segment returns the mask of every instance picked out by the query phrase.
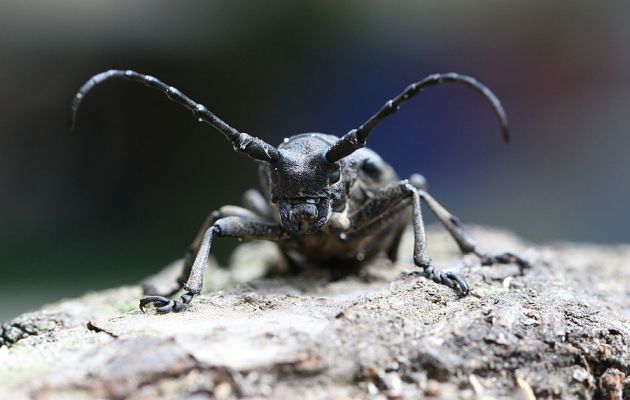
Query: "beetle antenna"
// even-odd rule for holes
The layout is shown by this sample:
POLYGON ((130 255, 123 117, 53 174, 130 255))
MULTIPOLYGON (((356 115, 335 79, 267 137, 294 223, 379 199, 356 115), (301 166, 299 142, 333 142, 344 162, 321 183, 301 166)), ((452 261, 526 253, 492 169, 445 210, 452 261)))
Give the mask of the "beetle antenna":
POLYGON ((252 158, 263 161, 274 162, 279 158, 277 149, 259 138, 238 131, 219 118, 204 106, 192 100, 177 89, 162 82, 153 76, 141 74, 131 70, 110 70, 93 76, 79 89, 73 100, 71 108, 70 130, 74 129, 77 111, 83 99, 88 92, 97 85, 111 79, 123 79, 138 82, 158 90, 167 95, 169 99, 181 105, 191 111, 200 122, 205 122, 220 131, 232 144, 235 151, 243 152, 252 158))
POLYGON ((510 136, 507 118, 506 114, 499 100, 490 89, 472 77, 454 73, 446 73, 442 74, 434 74, 408 86, 401 94, 385 103, 381 109, 358 128, 350 131, 345 135, 339 139, 327 150, 326 155, 327 160, 331 162, 335 162, 351 154, 355 151, 365 146, 367 139, 374 128, 387 117, 398 111, 401 105, 405 102, 421 92, 425 88, 443 83, 455 82, 463 84, 481 94, 491 106, 500 123, 503 139, 505 143, 509 142, 510 136))

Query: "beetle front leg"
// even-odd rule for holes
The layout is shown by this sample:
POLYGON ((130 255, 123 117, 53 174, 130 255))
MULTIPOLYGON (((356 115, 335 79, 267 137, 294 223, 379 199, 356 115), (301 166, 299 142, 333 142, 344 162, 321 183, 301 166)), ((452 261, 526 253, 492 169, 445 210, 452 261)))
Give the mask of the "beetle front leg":
POLYGON ((184 260, 181 272, 172 288, 162 293, 151 283, 142 283, 143 294, 147 296, 169 297, 172 296, 182 289, 189 276, 195 259, 199 250, 203 238, 208 229, 215 224, 217 220, 230 216, 235 216, 253 219, 260 219, 253 212, 245 208, 230 205, 226 205, 212 212, 207 216, 194 239, 187 250, 184 260))
POLYGON ((521 276, 527 268, 531 268, 530 264, 527 260, 520 256, 511 252, 507 252, 492 256, 479 251, 475 242, 469 234, 464 231, 458 218, 450 213, 429 194, 423 190, 417 190, 421 200, 425 202, 429 208, 457 243, 462 253, 467 254, 473 253, 479 257, 482 265, 503 264, 515 263, 519 268, 521 276))
POLYGON ((213 237, 228 237, 241 239, 278 241, 284 238, 286 234, 279 225, 239 216, 220 218, 210 227, 206 231, 202 238, 193 264, 189 271, 187 279, 183 286, 186 293, 178 299, 173 300, 163 296, 145 296, 140 301, 140 308, 144 313, 144 308, 152 304, 158 313, 178 312, 184 309, 186 304, 190 303, 194 295, 201 293, 203 285, 203 277, 212 243, 213 237))
POLYGON ((410 199, 412 204, 412 224, 414 236, 414 264, 423 269, 424 276, 436 282, 458 290, 465 295, 469 294, 470 289, 465 280, 457 274, 436 269, 432 264, 428 252, 426 236, 422 214, 419 190, 407 181, 403 181, 373 194, 371 198, 356 212, 350 216, 351 228, 346 232, 349 238, 359 238, 375 234, 386 226, 394 219, 399 218, 400 214, 408 211, 410 199))
POLYGON ((428 253, 425 229, 421 209, 420 198, 419 191, 410 184, 406 184, 405 188, 410 194, 412 198, 412 226, 414 234, 414 263, 423 269, 423 275, 437 283, 443 284, 453 289, 457 285, 463 295, 468 295, 470 291, 468 284, 462 277, 454 273, 441 271, 433 267, 428 253))

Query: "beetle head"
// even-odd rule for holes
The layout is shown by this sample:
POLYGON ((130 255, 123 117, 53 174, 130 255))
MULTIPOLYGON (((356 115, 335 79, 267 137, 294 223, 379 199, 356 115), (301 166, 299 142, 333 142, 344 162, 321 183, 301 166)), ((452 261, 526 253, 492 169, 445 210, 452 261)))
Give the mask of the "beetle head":
POLYGON ((344 205, 341 163, 328 161, 325 157, 325 152, 330 145, 322 136, 313 134, 305 134, 292 137, 278 147, 278 161, 269 164, 271 198, 272 202, 277 204, 281 225, 291 233, 296 234, 308 234, 320 230, 328 221, 334 209, 338 209, 344 205))

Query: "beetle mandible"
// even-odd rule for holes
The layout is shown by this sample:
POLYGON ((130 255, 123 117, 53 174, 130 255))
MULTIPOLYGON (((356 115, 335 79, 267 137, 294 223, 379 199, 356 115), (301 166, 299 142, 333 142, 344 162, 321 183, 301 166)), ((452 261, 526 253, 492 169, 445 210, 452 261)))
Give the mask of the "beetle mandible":
POLYGON ((463 230, 458 219, 437 202, 427 191, 424 177, 415 173, 410 179, 400 180, 392 167, 373 151, 365 147, 369 135, 380 122, 397 111, 401 105, 428 87, 447 82, 459 83, 479 93, 490 104, 500 123, 503 140, 507 143, 510 138, 506 113, 497 97, 484 85, 471 77, 455 73, 433 74, 409 86, 400 94, 387 102, 363 124, 341 137, 319 133, 300 134, 287 138, 277 148, 256 137, 240 132, 220 119, 203 105, 192 100, 180 91, 151 76, 128 70, 111 70, 95 75, 82 86, 74 97, 71 109, 71 130, 74 126, 77 111, 85 95, 98 84, 114 79, 123 79, 141 83, 165 93, 168 98, 190 110, 197 119, 217 129, 231 142, 235 151, 244 153, 258 162, 262 193, 252 189, 245 193, 243 207, 225 206, 209 215, 187 251, 182 272, 175 287, 169 293, 157 294, 145 289, 145 295, 140 301, 140 310, 151 304, 159 313, 178 312, 191 302, 194 295, 201 293, 204 271, 213 239, 219 237, 274 241, 289 262, 297 265, 306 262, 337 268, 354 268, 384 251, 394 262, 402 233, 411 219, 414 237, 414 264, 421 268, 425 277, 459 291, 463 296, 470 293, 469 285, 460 275, 435 269, 429 256, 421 208, 421 202, 427 206, 451 235, 463 254, 476 254, 484 265, 499 263, 517 263, 521 272, 530 267, 528 261, 516 254, 508 252, 492 256, 478 250, 473 239, 463 230), (177 299, 169 299, 182 289, 186 292, 177 299))

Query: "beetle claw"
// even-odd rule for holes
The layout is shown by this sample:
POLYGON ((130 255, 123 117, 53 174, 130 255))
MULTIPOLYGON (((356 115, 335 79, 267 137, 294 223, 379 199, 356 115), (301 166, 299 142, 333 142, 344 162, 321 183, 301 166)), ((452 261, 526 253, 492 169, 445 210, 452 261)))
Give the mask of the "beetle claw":
POLYGON ((139 305, 140 310, 144 313, 145 311, 145 307, 150 304, 155 302, 154 306, 157 307, 162 307, 168 304, 169 301, 170 300, 162 296, 145 296, 140 300, 139 305))
POLYGON ((515 263, 519 268, 519 275, 523 275, 525 271, 532 268, 532 266, 530 262, 521 256, 517 254, 511 252, 507 252, 492 256, 483 253, 475 252, 475 253, 480 259, 481 265, 488 266, 495 264, 506 264, 515 263))
POLYGON ((145 296, 140 300, 139 305, 140 310, 144 313, 146 307, 150 305, 160 314, 164 314, 172 312, 179 312, 185 309, 185 306, 191 302, 193 297, 193 293, 188 292, 180 296, 180 299, 172 300, 162 296, 145 296))
POLYGON ((427 278, 432 280, 437 283, 447 286, 450 288, 457 290, 463 295, 465 296, 469 294, 470 290, 469 286, 466 281, 462 277, 457 274, 450 272, 443 272, 438 270, 431 266, 427 266, 424 271, 424 276, 427 278))
POLYGON ((156 307, 156 312, 161 314, 164 313, 168 313, 174 310, 174 303, 171 299, 166 305, 158 307, 156 307))
POLYGON ((446 273, 451 280, 455 281, 458 285, 462 294, 467 295, 469 294, 470 290, 469 286, 465 280, 460 276, 456 274, 448 272, 449 273, 446 273))

